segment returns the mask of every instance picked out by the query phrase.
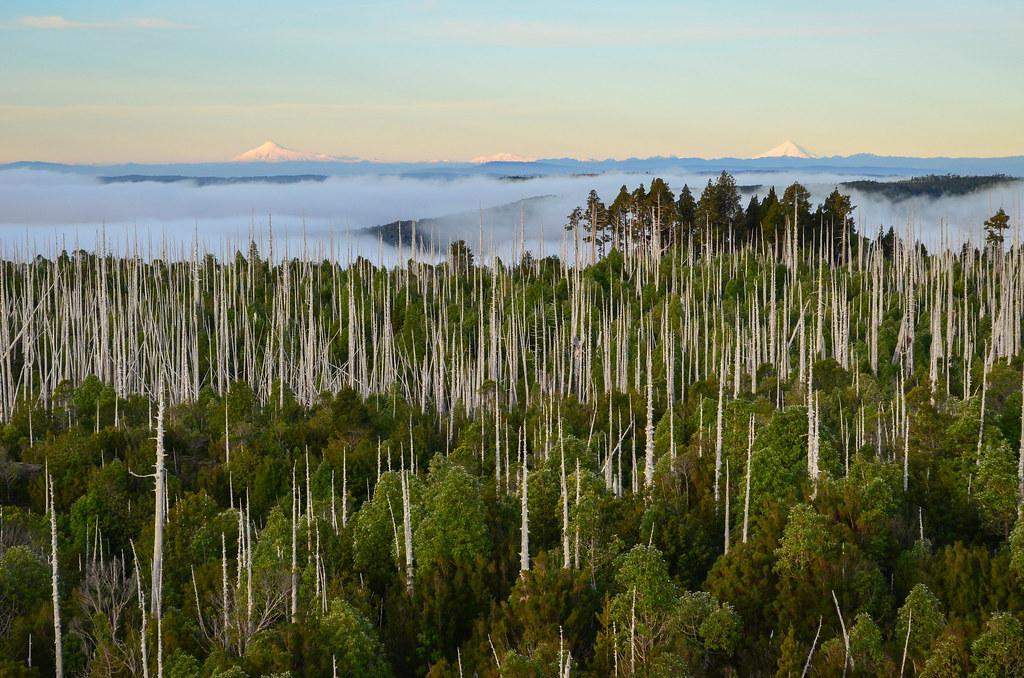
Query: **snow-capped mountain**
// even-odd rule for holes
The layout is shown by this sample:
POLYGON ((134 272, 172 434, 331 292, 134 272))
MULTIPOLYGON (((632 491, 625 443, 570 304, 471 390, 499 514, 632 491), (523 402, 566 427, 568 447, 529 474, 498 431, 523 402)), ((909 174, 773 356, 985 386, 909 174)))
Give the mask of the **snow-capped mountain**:
POLYGON ((765 158, 795 158, 812 159, 818 157, 801 146, 788 140, 763 153, 753 156, 754 159, 765 158))
POLYGON ((290 162, 303 161, 326 162, 344 160, 348 159, 323 154, 298 151, 281 146, 273 141, 268 141, 237 156, 233 160, 237 162, 290 162))
POLYGON ((471 162, 475 164, 481 164, 493 162, 530 162, 534 159, 510 153, 502 152, 491 155, 473 157, 471 162))

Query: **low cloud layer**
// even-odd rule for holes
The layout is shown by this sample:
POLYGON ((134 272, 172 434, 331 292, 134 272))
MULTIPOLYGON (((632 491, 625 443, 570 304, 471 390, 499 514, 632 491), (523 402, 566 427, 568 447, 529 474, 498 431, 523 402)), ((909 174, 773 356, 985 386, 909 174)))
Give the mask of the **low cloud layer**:
POLYGON ((29 15, 20 17, 12 23, 15 27, 37 30, 127 30, 131 29, 148 30, 176 30, 192 28, 192 26, 157 17, 138 17, 107 21, 86 21, 70 19, 60 15, 29 15))
MULTIPOLYGON (((546 252, 558 252, 565 216, 594 188, 609 203, 623 184, 631 189, 652 177, 640 174, 551 177, 511 181, 476 176, 451 180, 370 176, 333 177, 321 183, 235 185, 198 187, 189 183, 102 183, 93 177, 40 171, 10 170, 0 172, 0 241, 8 251, 13 247, 45 252, 65 246, 91 246, 102 229, 111 245, 134 241, 188 245, 197 234, 209 250, 216 252, 247 241, 251 232, 265 233, 272 222, 275 238, 299 248, 304 236, 309 248, 347 248, 378 259, 382 254, 377 242, 354 233, 365 228, 398 220, 460 216, 446 221, 451 233, 438 233, 439 238, 465 237, 475 244, 479 236, 479 211, 483 209, 485 242, 499 253, 520 237, 518 211, 486 211, 492 207, 538 196, 554 196, 535 205, 526 216, 526 238, 536 243, 544 242, 546 252)), ((1018 183, 965 196, 935 199, 918 198, 894 203, 877 196, 852 191, 860 232, 873 234, 881 227, 912 228, 926 243, 937 244, 944 233, 954 242, 982 237, 982 222, 1001 206, 1010 213, 1014 224, 1019 226, 1024 184, 1018 183)), ((740 186, 775 186, 780 193, 794 179, 806 184, 817 203, 838 183, 855 177, 783 172, 779 173, 741 173, 735 178, 740 186)), ((665 176, 676 193, 686 182, 697 197, 709 176, 692 174, 665 176)))

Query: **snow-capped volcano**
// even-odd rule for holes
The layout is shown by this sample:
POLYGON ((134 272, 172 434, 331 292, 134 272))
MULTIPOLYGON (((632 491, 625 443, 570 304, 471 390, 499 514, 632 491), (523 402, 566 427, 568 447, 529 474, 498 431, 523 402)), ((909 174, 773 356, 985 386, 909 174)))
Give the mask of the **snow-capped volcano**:
POLYGON ((344 159, 324 154, 302 152, 283 147, 272 141, 268 141, 237 156, 233 160, 237 162, 261 162, 330 161, 336 161, 344 159))
POLYGON ((763 153, 753 156, 754 159, 765 158, 795 158, 812 159, 818 157, 806 149, 791 141, 787 140, 781 144, 763 153))

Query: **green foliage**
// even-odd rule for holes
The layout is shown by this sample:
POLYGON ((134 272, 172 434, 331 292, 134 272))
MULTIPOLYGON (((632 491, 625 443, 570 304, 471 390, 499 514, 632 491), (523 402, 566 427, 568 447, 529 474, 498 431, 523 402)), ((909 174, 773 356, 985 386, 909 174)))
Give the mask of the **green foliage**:
POLYGON ((795 504, 790 512, 789 519, 779 546, 776 552, 776 570, 783 576, 797 578, 805 577, 813 571, 818 570, 835 557, 836 545, 830 532, 828 519, 820 514, 807 504, 795 504))
POLYGON ((1007 612, 996 612, 986 623, 983 631, 971 644, 971 660, 975 669, 972 675, 987 678, 1001 676, 1009 678, 1019 678, 1024 675, 1024 624, 1012 614, 1007 612))
POLYGON ((929 678, 944 678, 948 676, 966 675, 967 661, 967 654, 962 640, 957 634, 947 631, 935 642, 929 655, 921 670, 920 675, 929 678))
POLYGON ((986 232, 986 242, 990 245, 997 246, 1001 246, 1005 239, 1005 233, 1009 228, 1009 216, 1002 207, 991 217, 985 221, 984 225, 986 232))
POLYGON ((908 649, 908 656, 920 661, 926 657, 932 645, 946 626, 946 619, 939 601, 925 584, 917 584, 908 595, 902 607, 898 610, 894 636, 900 644, 901 649, 906 642, 908 649), (909 641, 906 639, 909 627, 909 641))
POLYGON ((885 646, 881 630, 868 613, 859 613, 848 630, 851 657, 855 668, 861 675, 883 675, 891 672, 891 662, 885 653, 885 646))
POLYGON ((16 614, 31 610, 49 599, 49 565, 37 555, 24 546, 16 546, 6 550, 0 558, 0 602, 6 612, 16 614))
POLYGON ((1017 463, 1016 455, 1004 440, 987 440, 982 448, 978 464, 977 489, 977 500, 983 524, 988 530, 999 536, 1007 536, 1017 515, 1018 492, 1017 463))
POLYGON ((328 614, 320 620, 316 629, 316 654, 324 675, 329 673, 335 661, 339 675, 357 675, 372 678, 385 678, 393 674, 384 659, 383 650, 374 628, 353 606, 343 599, 336 598, 330 601, 328 614))
POLYGON ((196 658, 180 649, 175 651, 172 655, 165 660, 166 664, 165 669, 168 678, 197 678, 202 675, 200 664, 196 658))
MULTIPOLYGON (((404 552, 402 498, 399 472, 383 473, 374 490, 372 499, 364 503, 354 517, 353 536, 353 557, 356 570, 365 574, 373 585, 380 590, 400 571, 404 571, 404 552)), ((411 509, 410 519, 415 533, 422 514, 420 508, 422 484, 414 475, 408 478, 411 509)), ((418 552, 414 545, 414 556, 418 552)))
POLYGON ((807 417, 805 408, 792 407, 775 413, 765 427, 757 432, 751 465, 751 503, 757 508, 772 500, 788 503, 800 496, 802 486, 806 480, 806 453, 807 417))
POLYGON ((431 469, 423 496, 421 518, 413 533, 413 552, 420 570, 427 571, 441 562, 449 560, 458 563, 469 563, 486 555, 490 547, 486 519, 486 511, 476 479, 458 465, 446 463, 438 456, 431 462, 431 469))
MULTIPOLYGON (((571 655, 573 675, 669 675, 801 675, 821 618, 811 675, 897 675, 909 627, 906 675, 1018 675, 1024 590, 1024 521, 1019 517, 1017 471, 1021 400, 1021 357, 1006 355, 1019 329, 1006 319, 1002 275, 1019 264, 1020 250, 990 248, 933 256, 890 231, 870 240, 852 231, 850 198, 835 190, 815 210, 806 187, 742 187, 727 175, 713 177, 698 200, 660 179, 621 191, 607 207, 595 190, 569 221, 600 260, 577 271, 552 257, 481 266, 466 243, 455 243, 446 263, 408 262, 392 269, 297 260, 272 266, 252 247, 227 267, 210 257, 198 263, 196 291, 189 263, 103 259, 111 289, 141 274, 153 299, 144 311, 163 323, 162 304, 196 310, 197 353, 180 356, 200 377, 200 391, 179 404, 183 383, 165 391, 169 513, 164 527, 161 628, 166 676, 311 676, 338 675, 553 675, 571 655), (808 479, 808 360, 819 417, 821 479, 808 479), (520 572, 522 459, 528 459, 530 571, 520 572), (407 587, 401 474, 408 484, 414 578, 407 587), (648 423, 654 426, 655 480, 647 488, 644 471, 648 423), (717 399, 724 380, 720 478, 716 479, 717 399), (651 350, 652 422, 647 415, 647 350, 651 350), (312 365, 299 360, 308 341, 321 346, 312 365), (747 478, 751 495, 747 538, 742 536, 747 478), (980 430, 981 374, 986 373, 984 430, 980 430), (219 290, 235 287, 224 320, 219 290), (754 434, 749 470, 746 456, 751 415, 754 434), (294 542, 296 615, 291 615, 294 542), (836 604, 849 632, 849 659, 836 604)), ((53 675, 53 633, 44 469, 52 476, 67 675, 125 675, 141 647, 139 589, 149 602, 154 530, 154 402, 141 395, 121 396, 95 376, 46 387, 17 342, 2 369, 22 377, 0 437, 0 675, 53 675), (134 581, 132 547, 138 555, 142 586, 134 581)), ((102 275, 98 258, 84 254, 0 269, 17 317, 32 265, 39 295, 51 264, 89 296, 102 275)), ((146 639, 154 674, 155 620, 147 615, 146 639)))
POLYGON ((986 188, 999 186, 1014 182, 1015 178, 1004 175, 971 176, 948 175, 923 175, 895 181, 861 180, 842 183, 842 187, 854 189, 860 192, 871 194, 880 194, 895 202, 914 197, 937 198, 947 196, 960 196, 986 188))
POLYGON ((1010 566, 1018 578, 1024 582, 1024 518, 1019 514, 1009 539, 1010 566))

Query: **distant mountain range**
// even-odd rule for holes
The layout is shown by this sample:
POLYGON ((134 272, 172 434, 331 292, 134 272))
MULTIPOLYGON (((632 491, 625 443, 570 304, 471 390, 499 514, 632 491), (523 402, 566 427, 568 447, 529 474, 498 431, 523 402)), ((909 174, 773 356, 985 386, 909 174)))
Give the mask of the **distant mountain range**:
POLYGON ((531 160, 496 160, 484 162, 380 162, 361 160, 255 160, 215 163, 196 163, 83 165, 28 161, 0 164, 0 170, 39 170, 108 177, 129 175, 203 177, 257 177, 295 175, 349 176, 358 175, 384 175, 441 179, 473 176, 518 177, 565 176, 611 173, 663 174, 680 173, 701 174, 796 171, 810 173, 887 177, 939 174, 988 175, 1004 174, 1024 178, 1024 155, 993 158, 884 156, 864 153, 847 156, 807 157, 782 154, 755 158, 717 158, 657 157, 599 160, 583 160, 571 158, 554 158, 531 160))

